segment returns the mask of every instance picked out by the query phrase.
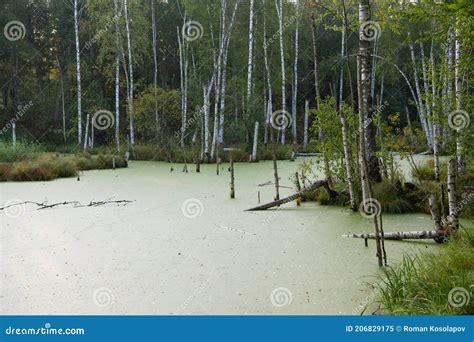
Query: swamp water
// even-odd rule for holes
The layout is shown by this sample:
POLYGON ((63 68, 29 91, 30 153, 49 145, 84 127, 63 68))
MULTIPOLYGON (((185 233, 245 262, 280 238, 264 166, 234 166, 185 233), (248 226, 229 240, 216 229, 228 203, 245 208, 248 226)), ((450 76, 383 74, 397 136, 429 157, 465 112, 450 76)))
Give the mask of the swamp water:
MULTIPOLYGON (((229 199, 229 179, 228 164, 223 164, 218 177, 214 165, 202 165, 199 175, 194 172, 194 165, 188 165, 190 173, 181 173, 182 165, 173 165, 174 171, 170 171, 170 164, 157 162, 131 162, 128 169, 82 172, 80 182, 76 178, 60 179, 49 182, 0 183, 1 204, 13 199, 53 203, 65 201, 78 201, 84 204, 110 199, 135 201, 127 206, 65 207, 37 210, 33 203, 17 209, 14 216, 1 213, 0 250, 0 314, 318 314, 359 314, 362 307, 373 302, 375 294, 373 285, 377 280, 378 271, 374 240, 365 248, 363 240, 340 237, 347 232, 374 231, 371 221, 345 208, 321 206, 314 203, 304 203, 298 208, 293 201, 274 211, 248 212, 243 211, 257 205, 259 190, 262 203, 273 201, 274 185, 258 186, 273 180, 272 161, 251 164, 241 163, 235 165, 236 200, 229 199)), ((431 229, 431 217, 423 214, 383 215, 385 231, 431 229)), ((431 240, 422 242, 385 242, 390 265, 395 265, 405 251, 434 250, 436 245, 431 240)), ((294 193, 294 185, 290 179, 303 159, 294 162, 279 162, 281 197, 294 193)))

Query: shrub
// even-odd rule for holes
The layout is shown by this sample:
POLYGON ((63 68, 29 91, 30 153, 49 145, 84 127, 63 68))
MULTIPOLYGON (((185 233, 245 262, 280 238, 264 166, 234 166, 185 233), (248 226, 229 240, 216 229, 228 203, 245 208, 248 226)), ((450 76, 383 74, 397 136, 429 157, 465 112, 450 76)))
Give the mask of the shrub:
POLYGON ((0 143, 0 162, 10 162, 8 163, 26 160, 32 160, 37 156, 44 151, 40 145, 32 144, 26 144, 21 142, 17 142, 15 149, 11 144, 8 145, 4 143, 0 143))

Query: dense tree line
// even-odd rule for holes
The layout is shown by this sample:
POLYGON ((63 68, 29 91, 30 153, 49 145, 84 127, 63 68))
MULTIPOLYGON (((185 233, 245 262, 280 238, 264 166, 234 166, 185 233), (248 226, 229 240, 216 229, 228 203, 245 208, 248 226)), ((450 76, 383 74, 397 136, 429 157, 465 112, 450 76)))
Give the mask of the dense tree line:
MULTIPOLYGON (((399 113, 398 128, 411 128, 419 150, 457 154, 460 165, 467 151, 463 146, 468 130, 451 130, 448 124, 449 114, 455 111, 469 112, 472 100, 469 94, 472 59, 472 7, 468 1, 378 1, 228 0, 112 0, 108 1, 76 0, 19 0, 3 2, 0 18, 5 33, 0 40, 1 124, 9 129, 3 130, 2 140, 18 139, 52 145, 75 144, 89 148, 94 145, 124 145, 145 144, 200 145, 205 158, 214 160, 217 146, 252 143, 256 135, 259 142, 268 143, 272 137, 282 144, 307 144, 311 138, 330 160, 329 145, 340 141, 333 139, 335 133, 344 147, 335 152, 349 161, 363 141, 369 169, 378 173, 376 153, 383 147, 381 128, 391 115, 399 113), (327 117, 338 121, 334 132, 325 134, 324 112, 329 98, 334 98, 334 114, 327 117), (94 114, 100 111, 114 113, 104 130, 94 126, 94 114), (362 132, 352 117, 358 113, 362 121, 362 132), (367 18, 360 18, 360 8, 366 6, 367 18), (366 71, 370 78, 362 78, 366 71)), ((353 167, 346 161, 345 172, 352 179, 353 167)))

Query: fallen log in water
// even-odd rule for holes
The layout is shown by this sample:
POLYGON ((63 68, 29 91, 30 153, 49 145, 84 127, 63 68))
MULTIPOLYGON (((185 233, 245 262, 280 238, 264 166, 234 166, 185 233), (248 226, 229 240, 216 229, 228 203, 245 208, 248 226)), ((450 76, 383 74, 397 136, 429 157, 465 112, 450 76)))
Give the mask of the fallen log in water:
MULTIPOLYGON (((384 233, 384 240, 395 240, 416 239, 435 239, 438 243, 438 240, 443 239, 445 235, 441 232, 434 230, 427 230, 423 231, 419 231, 397 232, 390 232, 384 233)), ((351 233, 342 236, 345 237, 349 237, 367 239, 376 239, 375 233, 351 233)))
POLYGON ((311 186, 304 189, 292 195, 279 200, 274 201, 260 206, 245 210, 248 211, 256 211, 265 210, 293 201, 298 198, 309 192, 315 191, 316 190, 322 186, 327 187, 328 189, 328 185, 327 180, 323 180, 313 183, 311 186))

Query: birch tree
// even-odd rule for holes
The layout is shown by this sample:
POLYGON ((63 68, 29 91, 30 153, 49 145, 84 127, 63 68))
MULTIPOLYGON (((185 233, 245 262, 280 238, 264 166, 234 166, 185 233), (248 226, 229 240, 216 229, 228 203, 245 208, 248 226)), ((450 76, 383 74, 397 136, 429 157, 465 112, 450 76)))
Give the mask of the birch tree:
MULTIPOLYGON (((115 22, 116 44, 115 72, 115 140, 117 151, 120 152, 120 52, 121 54, 120 45, 120 32, 119 27, 117 19, 115 22)), ((114 0, 114 5, 115 13, 118 17, 120 14, 120 12, 118 4, 118 0, 114 0)))
POLYGON ((252 88, 253 67, 254 35, 254 0, 250 0, 250 4, 249 27, 249 31, 248 54, 247 77, 247 109, 249 109, 251 100, 252 88))
MULTIPOLYGON (((286 70, 285 66, 284 45, 284 41, 283 36, 284 32, 283 19, 283 0, 275 0, 275 4, 278 18, 279 32, 278 30, 280 49, 281 75, 281 83, 282 97, 281 101, 282 105, 282 111, 285 116, 287 112, 286 109, 286 70)), ((286 126, 281 131, 281 143, 285 145, 285 136, 286 126)))
MULTIPOLYGON (((366 143, 366 130, 368 126, 368 122, 370 87, 371 74, 370 65, 370 44, 365 35, 364 28, 371 19, 370 10, 370 5, 369 0, 359 0, 359 52, 357 57, 358 71, 358 94, 359 116, 359 158, 362 195, 363 199, 362 203, 364 212, 366 210, 366 206, 370 206, 373 201, 371 187, 369 179, 369 171, 367 162, 370 158, 367 152, 366 143)), ((379 266, 383 266, 383 241, 381 238, 381 233, 378 221, 378 215, 374 215, 374 220, 376 243, 377 254, 379 266)))
POLYGON ((83 8, 82 4, 82 0, 74 0, 74 33, 75 37, 76 59, 76 68, 77 90, 77 130, 78 144, 81 144, 82 138, 82 111, 81 107, 82 99, 81 76, 80 53, 79 27, 79 22, 80 18, 83 8))
POLYGON ((126 32, 127 42, 128 60, 129 74, 129 81, 128 104, 129 117, 130 135, 130 144, 133 146, 135 142, 134 131, 134 115, 133 110, 134 88, 133 60, 132 57, 132 47, 130 29, 129 20, 128 5, 128 1, 124 0, 124 11, 126 32))
POLYGON ((347 25, 347 20, 344 0, 342 0, 343 22, 343 27, 341 35, 341 61, 340 76, 339 97, 338 110, 342 133, 343 147, 344 159, 350 202, 351 209, 356 210, 357 208, 353 179, 352 162, 348 134, 348 127, 343 108, 343 101, 344 61, 347 57, 346 39, 347 25))
POLYGON ((153 72, 153 78, 154 100, 155 104, 154 108, 155 114, 155 119, 157 127, 157 132, 159 129, 158 106, 157 97, 157 83, 158 73, 157 40, 156 16, 156 12, 155 7, 156 0, 152 0, 152 14, 151 18, 152 32, 152 43, 153 61, 154 65, 153 72))
POLYGON ((295 46, 294 67, 293 74, 294 80, 293 78, 292 101, 292 127, 293 143, 297 145, 297 104, 298 82, 298 68, 299 46, 299 26, 300 18, 299 14, 300 6, 299 0, 296 0, 296 19, 295 42, 295 46))

